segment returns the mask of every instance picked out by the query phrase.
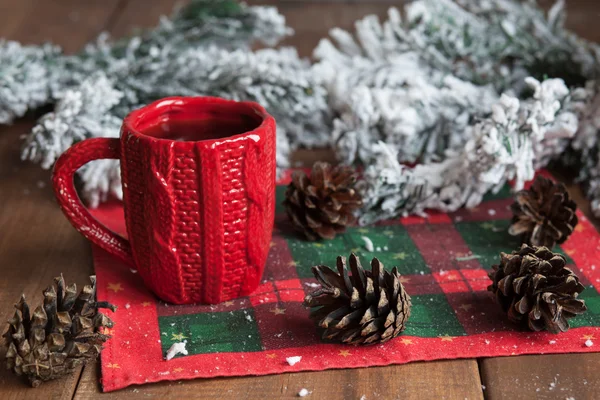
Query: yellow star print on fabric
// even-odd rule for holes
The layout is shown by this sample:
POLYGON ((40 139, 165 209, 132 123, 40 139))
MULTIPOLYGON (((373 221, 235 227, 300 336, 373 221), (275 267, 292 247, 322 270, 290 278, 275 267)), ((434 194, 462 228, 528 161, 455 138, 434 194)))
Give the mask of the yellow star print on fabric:
POLYGON ((412 339, 404 338, 400 341, 405 345, 409 345, 413 344, 413 343, 412 339))
POLYGON ((119 364, 113 363, 108 363, 107 366, 107 368, 114 369, 120 369, 120 368, 119 364))
POLYGON ((274 353, 269 353, 271 354, 267 354, 266 357, 272 359, 276 358, 278 356, 274 353))
POLYGON ((446 335, 439 336, 439 338, 443 341, 451 341, 449 342, 453 341, 454 337, 450 336, 446 334, 446 335))
POLYGON ((582 340, 593 340, 595 339, 594 335, 583 335, 582 340))
POLYGON ((174 369, 173 370, 173 371, 179 373, 185 370, 184 369, 184 368, 179 367, 174 369))
POLYGON ((172 334, 171 340, 174 341, 181 341, 187 338, 187 337, 182 334, 184 333, 179 333, 177 334, 172 334))
POLYGON ((108 286, 108 290, 111 290, 115 292, 116 293, 124 290, 121 284, 122 283, 109 283, 108 286))
POLYGON ((152 303, 147 301, 145 302, 143 302, 142 305, 143 307, 147 307, 152 305, 152 303))
POLYGON ((349 350, 340 350, 339 355, 345 357, 351 356, 352 355, 349 350))
POLYGON ((234 305, 234 301, 227 301, 222 304, 227 307, 232 306, 234 305))
POLYGON ((487 222, 484 223, 480 226, 486 230, 494 230, 495 227, 493 223, 487 222))
POLYGON ((285 309, 277 307, 275 308, 270 310, 270 312, 274 313, 276 315, 281 315, 285 314, 285 309))
POLYGON ((393 255, 393 259, 396 259, 405 260, 405 259, 407 256, 408 255, 404 252, 399 252, 401 253, 396 253, 393 255))
POLYGON ((459 308, 465 311, 469 311, 473 306, 470 304, 462 304, 457 308, 459 308))

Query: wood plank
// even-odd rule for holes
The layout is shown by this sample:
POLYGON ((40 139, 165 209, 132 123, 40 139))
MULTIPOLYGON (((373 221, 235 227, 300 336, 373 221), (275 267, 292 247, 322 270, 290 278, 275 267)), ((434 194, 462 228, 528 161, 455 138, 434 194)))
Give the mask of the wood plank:
POLYGON ((73 52, 81 48, 83 44, 93 39, 102 31, 122 0, 87 0, 83 2, 79 0, 30 0, 23 2, 23 6, 18 6, 22 3, 9 0, 2 0, 0 19, 7 22, 10 26, 10 30, 6 32, 2 29, 2 37, 17 40, 27 44, 49 41, 59 44, 68 52, 73 52), (18 26, 12 26, 18 22, 18 26), (3 13, 6 7, 6 14, 3 13))
POLYGON ((11 38, 16 31, 25 24, 27 15, 28 17, 30 9, 35 0, 25 0, 16 2, 9 0, 0 0, 0 21, 3 23, 0 27, 0 32, 3 37, 11 38))
MULTIPOLYGON (((50 185, 48 171, 40 171, 39 167, 34 165, 24 165, 19 161, 20 135, 28 131, 33 125, 29 122, 20 122, 9 128, 0 128, 0 180, 3 184, 0 193, 0 202, 4 210, 0 215, 0 225, 5 233, 0 236, 0 260, 2 260, 2 278, 0 282, 0 317, 2 333, 6 330, 5 323, 14 312, 12 306, 23 292, 33 308, 42 302, 41 291, 53 282, 53 278, 62 273, 69 282, 75 282, 79 285, 86 283, 87 277, 93 272, 91 261, 90 247, 65 219, 56 204, 50 185)), ((51 398, 71 398, 79 376, 78 372, 67 378, 44 384, 40 389, 32 389, 16 377, 2 365, 0 369, 0 399, 21 399, 35 394, 34 390, 51 398)), ((0 353, 0 359, 4 361, 4 345, 0 353)))
MULTIPOLYGON (((0 282, 0 330, 5 331, 5 322, 14 312, 12 306, 23 292, 34 307, 42 301, 41 291, 50 284, 55 276, 64 273, 66 279, 83 286, 92 270, 90 248, 85 241, 68 223, 57 206, 50 185, 50 172, 41 170, 37 165, 21 162, 20 157, 21 136, 31 130, 32 122, 20 121, 9 127, 0 125, 0 203, 2 207, 0 214, 0 225, 4 233, 0 237, 0 259, 2 263, 2 278, 0 282)), ((76 0, 48 1, 22 1, 2 0, 0 7, 0 37, 35 42, 50 39, 70 50, 78 49, 87 41, 100 32, 118 0, 80 2, 76 0), (80 16, 77 22, 64 17, 74 13, 80 16)), ((32 389, 2 366, 0 370, 0 398, 4 400, 30 398, 71 399, 80 376, 79 371, 66 378, 47 383, 36 389, 32 389)), ((4 363, 4 346, 0 346, 0 360, 4 363)))
POLYGON ((157 26, 160 16, 171 16, 174 7, 186 4, 189 0, 132 0, 128 0, 127 4, 123 7, 114 25, 110 30, 111 35, 116 38, 131 34, 134 31, 144 28, 151 28, 157 26))
MULTIPOLYGON (((363 395, 370 399, 376 394, 385 397, 399 397, 411 399, 436 398, 464 398, 475 399, 482 398, 478 368, 476 360, 456 360, 363 369, 336 370, 255 377, 208 379, 201 379, 179 383, 166 382, 125 389, 118 392, 102 395, 107 398, 155 397, 160 398, 178 397, 185 398, 220 398, 227 399, 296 397, 299 390, 304 387, 313 392, 311 398, 345 399, 354 398, 358 399, 363 395)), ((296 31, 296 35, 283 43, 300 48, 301 55, 308 56, 318 41, 331 28, 338 26, 351 29, 355 20, 369 13, 384 14, 390 4, 310 4, 279 2, 280 10, 286 17, 288 22, 296 31)), ((153 0, 130 0, 111 32, 117 37, 130 32, 133 27, 150 27, 155 25, 158 15, 169 13, 173 1, 153 0), (144 12, 139 12, 143 5, 144 12)), ((100 393, 98 369, 87 366, 84 371, 75 398, 95 398, 100 393)), ((329 151, 297 154, 294 159, 300 161, 314 161, 315 156, 330 157, 329 151)), ((267 3, 262 1, 252 3, 267 3)))
MULTIPOLYGON (((567 18, 566 24, 567 28, 587 39, 596 42, 600 42, 600 30, 595 22, 597 19, 600 12, 600 5, 597 1, 581 0, 570 0, 566 2, 567 18)), ((538 0, 538 2, 544 9, 548 10, 557 1, 553 0, 538 0)))
MULTIPOLYGON (((425 399, 483 399, 476 360, 454 360, 427 363, 415 363, 402 366, 396 366, 281 374, 256 377, 198 379, 190 381, 163 382, 136 387, 130 387, 119 391, 103 394, 101 398, 107 400, 126 399, 131 400, 149 398, 165 399, 167 398, 240 400, 245 399, 287 399, 298 398, 299 391, 304 388, 310 392, 309 399, 361 399, 363 395, 367 399, 379 398, 384 399, 420 400, 425 399)), ((98 371, 86 367, 75 396, 74 400, 95 399, 99 394, 97 390, 98 371)))
POLYGON ((349 4, 324 2, 284 1, 267 1, 255 0, 248 3, 255 4, 265 4, 276 5, 281 13, 285 16, 287 22, 295 31, 294 35, 282 41, 281 45, 296 47, 300 56, 309 58, 321 39, 327 36, 330 29, 337 27, 354 32, 354 23, 359 19, 370 14, 377 14, 383 21, 391 5, 400 6, 403 1, 387 2, 353 2, 349 4))
POLYGON ((571 183, 566 184, 569 193, 578 206, 580 210, 584 213, 596 228, 600 231, 600 219, 594 217, 591 211, 591 207, 590 203, 586 197, 580 185, 571 182, 571 183))
POLYGON ((571 398, 578 399, 597 399, 600 392, 600 380, 597 375, 600 368, 600 355, 596 353, 588 353, 586 354, 569 354, 534 356, 522 356, 485 359, 480 364, 486 397, 491 400, 504 399, 527 399, 540 398, 566 399, 571 398))

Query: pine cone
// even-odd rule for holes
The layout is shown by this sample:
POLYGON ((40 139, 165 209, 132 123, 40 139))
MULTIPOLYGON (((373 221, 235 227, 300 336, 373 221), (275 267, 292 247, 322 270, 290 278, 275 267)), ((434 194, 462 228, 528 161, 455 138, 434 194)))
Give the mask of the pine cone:
POLYGON ((292 181, 287 189, 284 204, 288 215, 294 227, 305 236, 308 240, 331 239, 335 237, 337 233, 345 232, 347 226, 355 224, 356 218, 353 213, 362 205, 361 196, 354 187, 357 177, 355 173, 350 167, 342 166, 333 167, 327 163, 317 162, 313 166, 310 178, 302 171, 295 171, 292 176, 292 181))
POLYGON ((569 328, 568 319, 580 314, 586 311, 585 302, 576 298, 584 289, 577 276, 569 269, 565 267, 567 260, 560 254, 554 253, 545 247, 532 247, 524 244, 519 251, 515 251, 511 254, 501 253, 501 265, 494 265, 489 277, 494 283, 487 288, 494 293, 498 302, 511 321, 521 324, 534 331, 547 330, 553 333, 566 332, 569 328))
POLYGON ((351 273, 349 277, 345 257, 337 257, 337 273, 324 265, 312 267, 313 274, 323 287, 305 297, 304 305, 311 308, 311 317, 319 327, 326 328, 322 339, 330 339, 349 344, 364 344, 383 343, 395 337, 403 331, 410 314, 411 300, 400 281, 400 275, 395 267, 391 273, 385 270, 383 265, 376 257, 371 261, 372 272, 365 271, 357 257, 352 253, 349 260, 351 273))
POLYGON ((98 308, 109 308, 114 312, 117 308, 105 302, 96 302, 96 276, 90 276, 91 285, 86 285, 78 295, 75 283, 66 287, 62 275, 55 279, 56 287, 50 286, 44 292, 44 306, 38 306, 30 316, 30 308, 23 295, 15 306, 17 310, 9 323, 8 331, 4 335, 8 348, 6 355, 7 367, 19 376, 24 375, 28 377, 32 387, 38 387, 42 381, 51 380, 69 374, 79 365, 83 365, 91 360, 95 360, 101 351, 102 345, 110 336, 100 333, 100 328, 113 326, 113 322, 106 316, 98 312, 98 308))
POLYGON ((513 214, 512 224, 509 229, 509 233, 514 236, 521 235, 523 242, 534 246, 545 246, 551 249, 557 244, 564 243, 574 229, 578 222, 575 202, 571 200, 565 186, 561 183, 556 184, 549 179, 542 176, 538 176, 529 190, 522 190, 516 194, 515 201, 511 207, 513 214))

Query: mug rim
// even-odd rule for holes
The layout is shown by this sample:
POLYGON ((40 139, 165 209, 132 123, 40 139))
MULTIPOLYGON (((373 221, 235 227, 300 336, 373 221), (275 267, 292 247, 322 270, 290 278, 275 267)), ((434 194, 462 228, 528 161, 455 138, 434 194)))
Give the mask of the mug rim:
POLYGON ((218 143, 226 141, 233 141, 237 139, 243 139, 257 135, 261 138, 263 133, 268 126, 275 123, 274 119, 266 110, 263 106, 258 103, 250 101, 239 101, 207 96, 172 96, 159 99, 138 109, 132 111, 124 118, 121 130, 121 137, 125 134, 133 135, 137 137, 146 140, 169 143, 176 145, 183 145, 186 143, 218 143), (159 138, 145 134, 135 125, 141 120, 148 117, 148 114, 155 112, 160 107, 168 107, 169 105, 186 106, 216 105, 228 107, 245 107, 249 113, 254 113, 261 118, 260 123, 253 129, 236 134, 219 138, 212 138, 195 140, 179 141, 167 138, 159 138))

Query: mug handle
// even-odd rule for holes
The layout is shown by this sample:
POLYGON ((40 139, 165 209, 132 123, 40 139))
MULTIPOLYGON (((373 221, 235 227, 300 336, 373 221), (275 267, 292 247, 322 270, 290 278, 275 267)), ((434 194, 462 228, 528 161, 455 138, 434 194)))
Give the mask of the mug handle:
POLYGON ((119 258, 128 264, 133 266, 134 262, 129 241, 118 235, 96 220, 82 203, 76 191, 74 184, 74 175, 77 170, 88 162, 99 159, 120 159, 120 139, 114 138, 91 138, 77 143, 64 152, 56 162, 53 169, 52 178, 55 195, 63 212, 71 224, 87 239, 109 253, 119 258))

